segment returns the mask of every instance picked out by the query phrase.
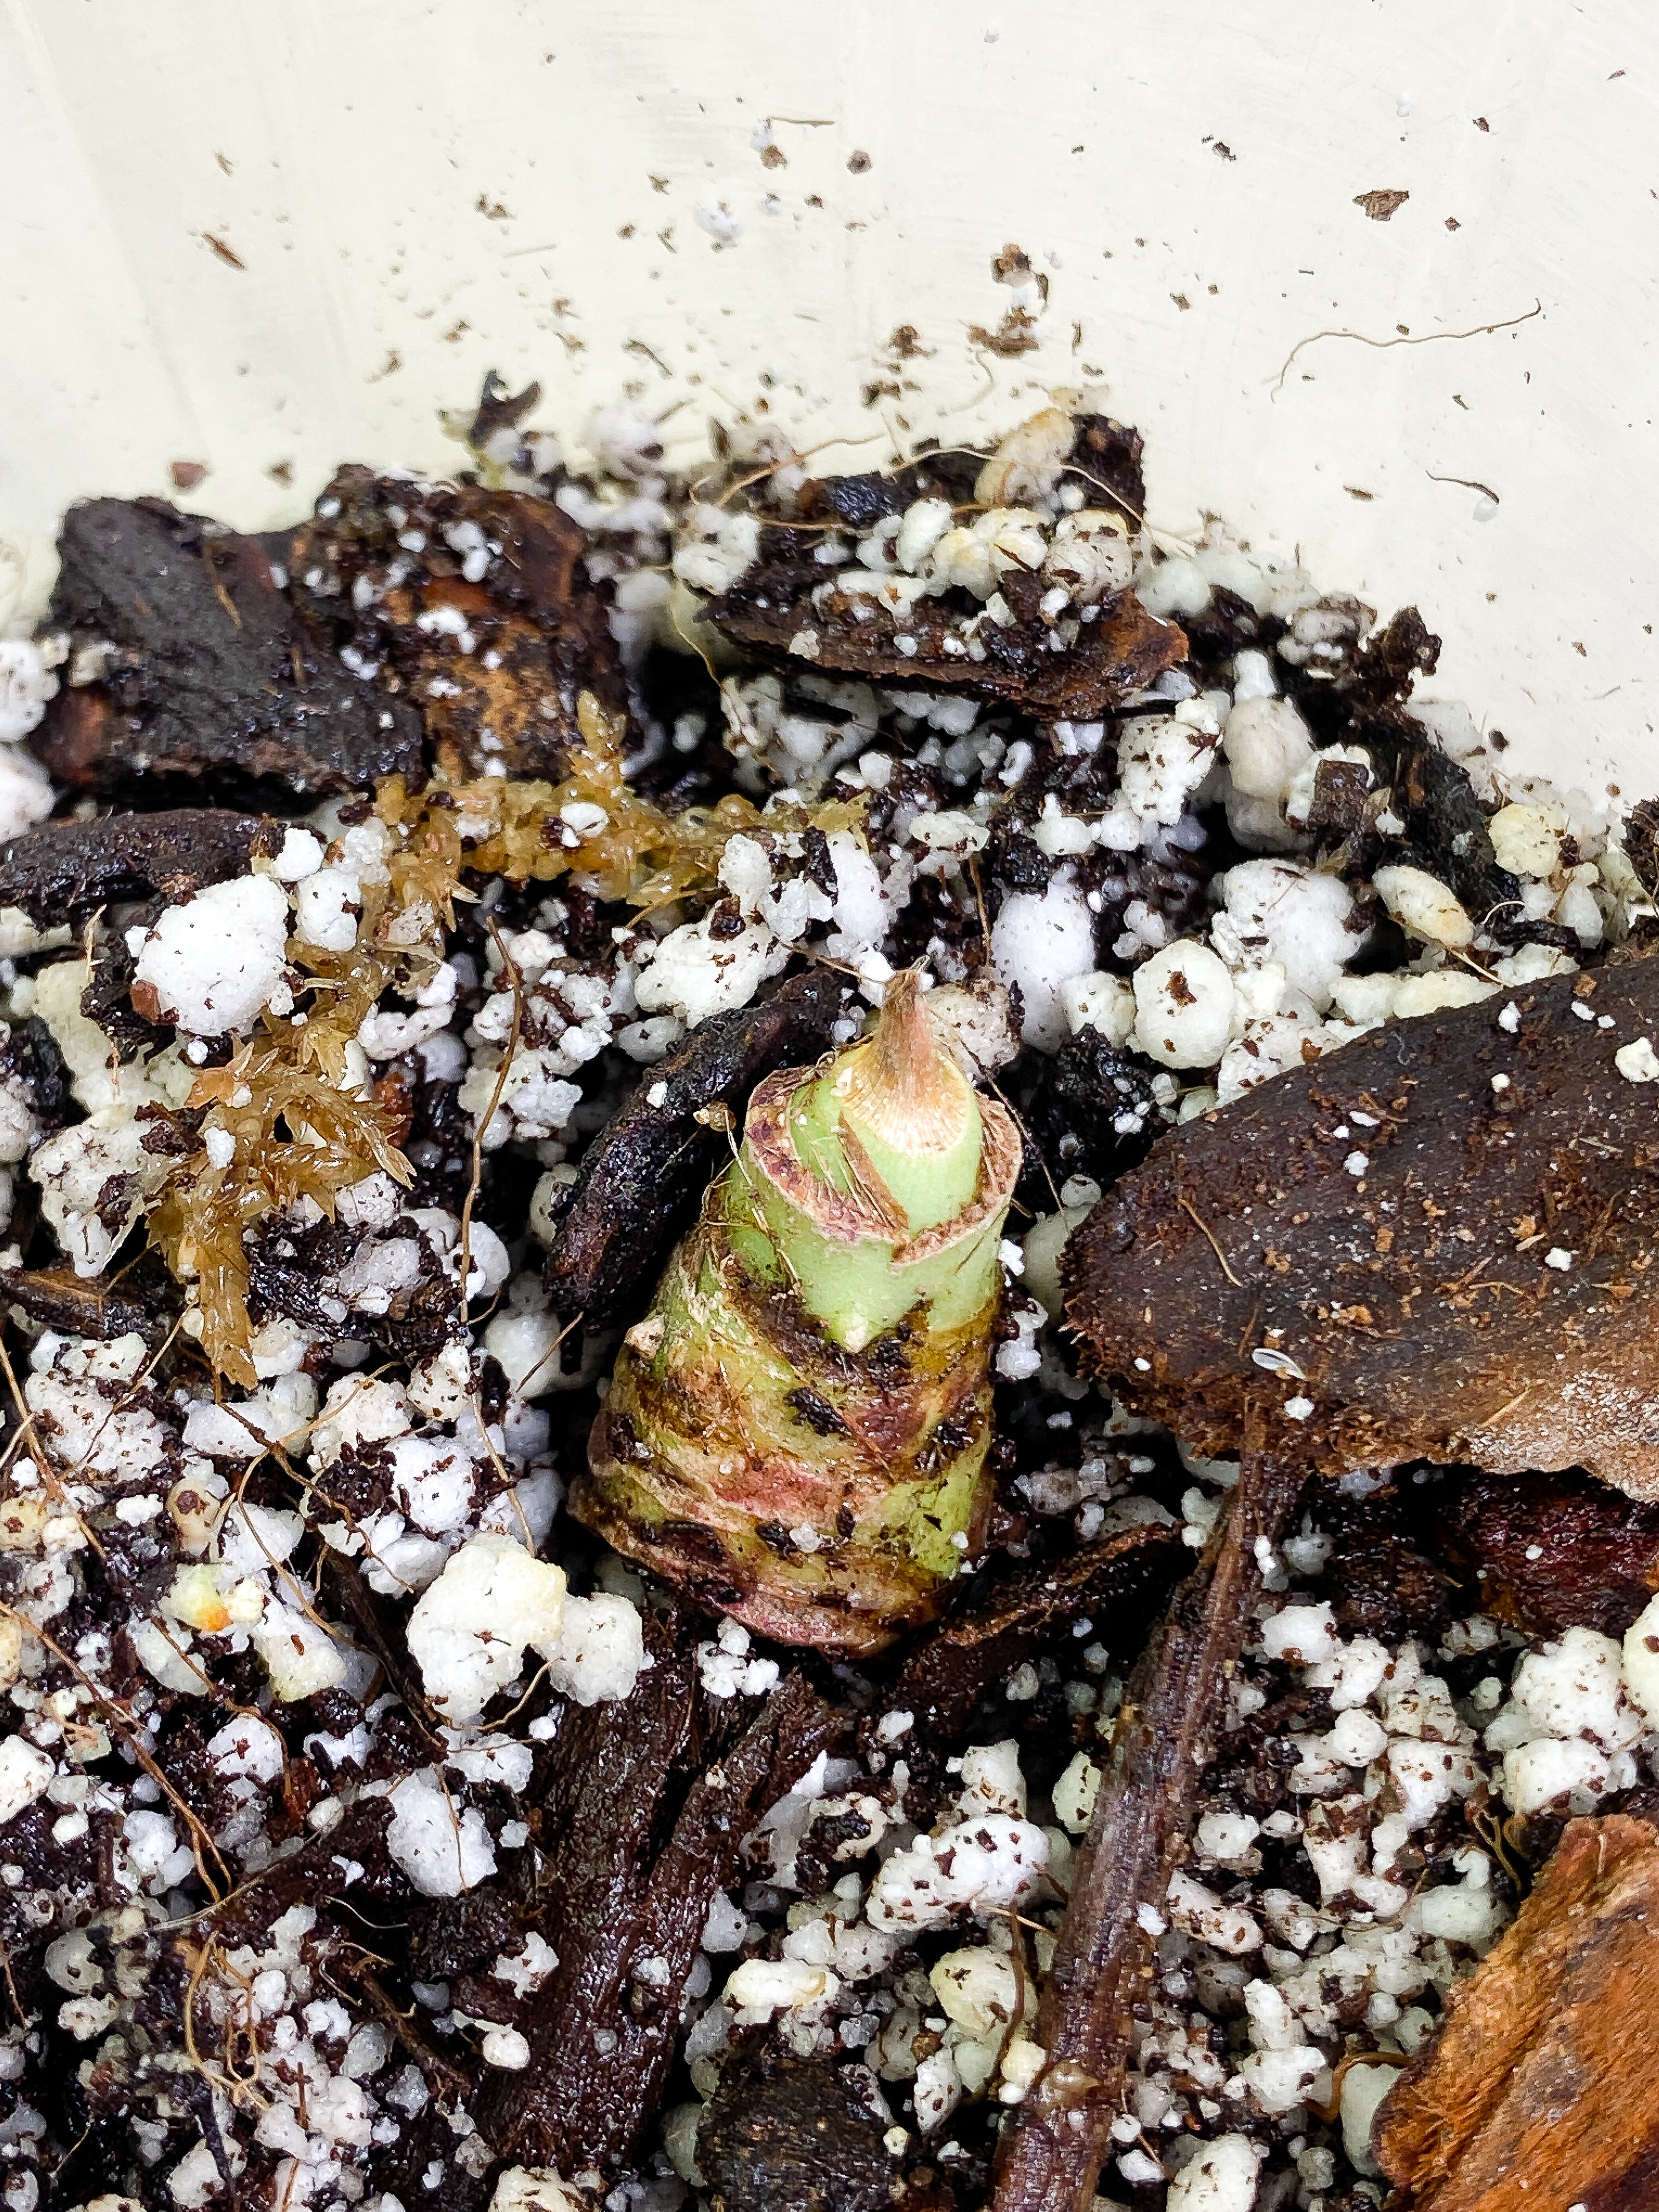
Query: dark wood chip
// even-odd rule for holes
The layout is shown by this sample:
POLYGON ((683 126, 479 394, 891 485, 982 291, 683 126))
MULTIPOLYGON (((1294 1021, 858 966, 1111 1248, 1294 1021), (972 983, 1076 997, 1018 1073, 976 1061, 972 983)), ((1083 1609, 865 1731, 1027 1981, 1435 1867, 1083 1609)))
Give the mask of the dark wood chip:
POLYGON ((970 1608, 923 1634, 913 1645, 884 1705, 890 1710, 912 1712, 915 1724, 903 1747, 951 1744, 959 1738, 976 1705, 1016 1667, 1034 1656, 1055 1633, 1085 1617, 1095 1619, 1101 1640, 1115 1652, 1133 1653, 1170 1585, 1193 1559, 1176 1528, 1161 1522, 1128 1528, 1054 1562, 1025 1564, 991 1585, 970 1608))
POLYGON ((1042 1158, 1058 1178, 1085 1174, 1107 1188, 1142 1158, 1164 1126, 1153 1086, 1162 1071, 1149 1060, 1114 1044, 1099 1030, 1091 1026, 1066 1040, 1052 1057, 1044 1054, 1025 1113, 1026 1125, 1042 1158))
POLYGON ((1410 1637, 1437 1644, 1455 1617, 1468 1611, 1474 1600, 1462 1596, 1456 1576, 1449 1571, 1438 1554, 1432 1508, 1438 1489, 1407 1478, 1354 1495, 1336 1484, 1322 1484, 1311 1496, 1316 1525, 1330 1544, 1322 1586, 1331 1591, 1337 1624, 1345 1636, 1370 1636, 1394 1646, 1410 1637))
POLYGON ((1577 1623, 1620 1639, 1659 1588, 1659 1505, 1635 1502, 1575 1472, 1502 1477, 1461 1469, 1430 1493, 1433 1528, 1444 1556, 1477 1577, 1480 1609, 1529 1635, 1554 1637, 1577 1623))
POLYGON ((1410 724, 1398 746, 1376 745, 1374 755, 1392 776, 1390 806, 1406 825, 1401 850, 1379 849, 1373 866, 1402 859, 1418 864, 1449 884, 1469 914, 1501 944, 1541 943, 1577 952, 1577 939, 1569 930, 1545 917, 1529 921, 1520 906, 1520 879, 1498 866, 1488 828, 1488 817, 1465 769, 1410 724))
POLYGON ((491 370, 485 374, 477 408, 467 431, 468 441, 476 451, 483 448, 502 429, 517 429, 536 406, 541 397, 541 386, 534 380, 518 394, 512 394, 497 372, 491 370))
POLYGON ((422 485, 351 465, 336 473, 313 519, 295 534, 288 556, 295 597, 319 632, 377 670, 377 702, 404 696, 419 702, 432 763, 456 780, 493 775, 557 780, 580 738, 576 710, 580 692, 591 691, 607 712, 626 715, 629 699, 609 619, 609 594, 587 578, 587 532, 551 500, 471 485, 422 485), (489 559, 483 575, 471 580, 449 538, 455 532, 489 559))
POLYGON ((357 1637, 379 1662, 388 1684, 404 1702, 403 1721, 415 1742, 428 1754, 442 1754, 444 1744, 408 1652, 404 1625, 393 1603, 372 1590, 353 1562, 325 1546, 319 1553, 319 1574, 336 1617, 349 1620, 357 1637))
POLYGON ((1178 626, 1155 619, 1128 591, 1102 605, 1097 620, 1080 625, 1075 643, 1066 651, 1050 650, 1051 627, 1036 611, 1042 580, 1020 572, 1003 579, 1003 592, 1017 617, 1006 628, 987 621, 976 633, 987 653, 981 662, 945 649, 947 636, 954 641, 967 610, 950 599, 922 600, 900 622, 888 608, 836 593, 822 609, 811 595, 832 574, 781 534, 776 553, 763 538, 761 557, 731 589, 709 604, 706 618, 728 640, 771 661, 888 684, 915 684, 1012 706, 1043 718, 1100 719, 1187 655, 1187 639, 1178 626), (818 641, 805 660, 791 646, 804 630, 818 641), (914 653, 902 653, 894 640, 902 635, 915 641, 914 653))
POLYGON ((842 985, 833 971, 815 967, 787 980, 766 1000, 706 1021, 665 1060, 647 1069, 636 1089, 588 1150, 549 1251, 545 1274, 556 1310, 568 1318, 581 1314, 590 1329, 607 1328, 632 1311, 691 1218, 717 1166, 729 1154, 726 1139, 695 1118, 700 1111, 723 1103, 739 1115, 750 1094, 763 1078, 788 1063, 811 1064, 826 1045, 842 1003, 842 985), (659 1085, 665 1091, 659 1105, 650 1102, 659 1085))
POLYGON ((1432 674, 1437 666, 1442 640, 1430 630, 1415 605, 1401 609, 1359 649, 1351 689, 1374 709, 1401 702, 1408 696, 1419 674, 1432 674))
POLYGON ((31 1016, 9 1024, 9 1033, 0 1044, 0 1073, 22 1085, 35 1112, 48 1133, 79 1114, 71 1095, 70 1073, 52 1031, 38 1017, 31 1016))
POLYGON ((1144 441, 1139 431, 1103 415, 1090 414, 1075 417, 1077 435, 1069 460, 1059 480, 1062 491, 1070 484, 1082 493, 1085 507, 1115 510, 1137 528, 1145 522, 1146 495, 1143 468, 1144 441))
POLYGON ((1659 1367, 1655 1361, 1659 1135, 1652 1087, 1620 1073, 1614 1054, 1659 1032, 1659 961, 1532 984, 1466 1008, 1381 1028, 1312 1066, 1290 1073, 1166 1137, 1073 1235, 1065 1259, 1068 1316, 1095 1369, 1130 1403, 1210 1452, 1236 1447, 1247 1391, 1275 1380, 1277 1440, 1333 1473, 1417 1458, 1481 1465, 1497 1474, 1581 1466, 1639 1498, 1659 1497, 1659 1367))
POLYGON ((1502 944, 1540 943, 1577 951, 1577 938, 1549 917, 1528 918, 1522 907, 1519 879, 1498 866, 1484 806, 1465 764, 1449 756, 1407 709, 1415 680, 1437 668, 1441 643, 1413 606, 1404 607, 1359 645, 1370 611, 1352 601, 1325 603, 1348 614, 1351 635, 1333 650, 1334 658, 1285 669, 1288 686, 1322 747, 1340 743, 1363 747, 1371 758, 1371 772, 1362 788, 1363 769, 1332 762, 1321 764, 1309 826, 1323 845, 1337 852, 1343 873, 1363 891, 1377 866, 1401 860, 1421 866, 1448 884, 1468 911, 1502 944), (1384 836, 1374 826, 1383 792, 1400 830, 1384 836))
POLYGON ((1316 769, 1313 797, 1307 817, 1308 831, 1322 843, 1337 843, 1358 832, 1364 818, 1370 775, 1363 763, 1322 758, 1316 769))
POLYGON ((277 1858, 241 1883, 220 1903, 200 1916, 201 1924, 227 1949, 260 1942, 278 1917, 298 1903, 314 1904, 342 1884, 341 1862, 386 1863, 384 1835, 393 1814, 389 1800, 383 1796, 358 1799, 329 1832, 309 1837, 298 1850, 277 1858))
MULTIPOLYGON (((921 498, 945 498, 956 507, 972 502, 975 483, 982 463, 979 454, 946 450, 924 453, 902 467, 889 472, 861 472, 836 477, 808 478, 799 488, 793 504, 793 517, 804 522, 837 522, 854 531, 866 532, 886 515, 902 514, 908 506, 921 498)), ((763 501, 769 486, 763 481, 755 489, 763 501)))
POLYGON ((411 1916, 410 1957, 412 1972, 422 1980, 438 1981, 489 1966, 499 1954, 514 1950, 522 1932, 504 1899, 490 1887, 481 1887, 426 1903, 411 1916))
POLYGON ((62 690, 33 742, 35 751, 61 784, 154 805, 189 796, 253 799, 279 812, 298 811, 318 794, 361 788, 394 771, 413 772, 421 766, 420 721, 407 701, 387 701, 350 674, 296 612, 274 579, 265 547, 157 500, 95 500, 70 509, 60 538, 61 571, 49 614, 52 627, 69 629, 76 648, 104 648, 106 671, 100 683, 62 690))
POLYGON ((0 854, 0 905, 20 908, 38 929, 80 922, 98 908, 112 902, 139 901, 160 894, 173 899, 246 872, 255 853, 271 854, 281 847, 283 827, 265 817, 210 806, 46 822, 15 838, 0 854))
POLYGON ((136 1333, 154 1347, 168 1334, 174 1316, 165 1302, 155 1296, 139 1296, 125 1282, 76 1276, 70 1269, 57 1267, 34 1270, 14 1269, 0 1274, 0 1301, 20 1310, 45 1328, 104 1341, 136 1333))
POLYGON ((624 1705, 567 1710, 553 1748, 553 1765, 538 1824, 548 1880, 538 1905, 560 1963, 530 2024, 531 2065, 497 2087, 480 2122, 504 2154, 572 2174, 593 2166, 608 2176, 628 2154, 657 2106, 676 2051, 682 1996, 714 1894, 737 1876, 743 1838, 841 1733, 843 1720, 798 1673, 787 1676, 738 1735, 750 1705, 714 1710, 698 1686, 694 1625, 682 1615, 649 1626, 653 1666, 624 1705))
MULTIPOLYGON (((768 2056, 729 2062, 699 2125, 696 2155, 714 2212, 941 2212, 956 2200, 937 2169, 891 2154, 883 2139, 891 2123, 879 2106, 880 2087, 862 2063, 838 2067, 826 2061, 768 2056)), ((915 2137, 906 2147, 913 2159, 915 2137)))

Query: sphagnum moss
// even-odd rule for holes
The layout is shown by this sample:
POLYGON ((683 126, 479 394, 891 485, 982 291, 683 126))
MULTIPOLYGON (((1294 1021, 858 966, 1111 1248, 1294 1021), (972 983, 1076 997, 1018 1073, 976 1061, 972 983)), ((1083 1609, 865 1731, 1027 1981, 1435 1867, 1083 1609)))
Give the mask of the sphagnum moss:
POLYGON ((939 1042, 917 978, 896 978, 873 1033, 816 1068, 779 1071, 754 1092, 741 1146, 666 1268, 649 1314, 626 1338, 573 1503, 577 1514, 621 1550, 769 1637, 841 1651, 870 1652, 936 1611, 945 1587, 982 1533, 991 1429, 990 1349, 1001 1288, 999 1244, 1022 1152, 1018 1130, 1005 1109, 979 1096, 939 1042))

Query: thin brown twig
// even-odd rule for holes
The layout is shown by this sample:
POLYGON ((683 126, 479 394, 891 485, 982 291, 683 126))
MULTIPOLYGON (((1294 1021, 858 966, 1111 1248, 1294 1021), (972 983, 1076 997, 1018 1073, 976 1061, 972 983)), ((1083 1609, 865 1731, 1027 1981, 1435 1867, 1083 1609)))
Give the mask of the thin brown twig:
POLYGON ((992 1074, 984 1076, 985 1085, 1009 1115, 1027 1146, 1028 1155, 1034 1151, 1048 1188, 1056 1212, 1063 1211, 1061 1198, 1042 1149, 1030 1144, 1027 1126, 1019 1112, 992 1074))
MULTIPOLYGON (((805 462, 840 444, 854 449, 874 442, 878 434, 875 433, 859 440, 830 437, 801 452, 792 452, 728 484, 712 504, 722 509, 729 499, 754 484, 767 480, 786 466, 805 462)), ((690 489, 693 498, 698 496, 701 485, 708 482, 713 471, 695 480, 690 489)))
MULTIPOLYGON (((240 2106, 245 2095, 263 2111, 269 2109, 270 2101, 256 2087, 262 2066, 257 2039, 251 2036, 255 2059, 254 2074, 245 2076, 211 2067, 200 2057, 195 2036, 194 2009, 202 1983, 219 1943, 216 1934, 210 1932, 193 1961, 185 1993, 182 2017, 182 2029, 186 2055, 194 2069, 210 2086, 223 2094, 234 2106, 240 2106)), ((226 2021, 228 2059, 230 2023, 226 2021)))
POLYGON ((573 1332, 581 1326, 585 1316, 579 1313, 562 1328, 541 1358, 526 1375, 519 1387, 516 1395, 521 1398, 527 1398, 529 1385, 539 1374, 573 1332))
MULTIPOLYGON (((0 1359, 20 1422, 0 1456, 0 1475, 7 1472, 21 1452, 23 1442, 36 1428, 35 1414, 29 1410, 17 1380, 3 1334, 0 1330, 0 1359)), ((48 1498, 67 1505, 63 1477, 43 1449, 44 1467, 31 1456, 31 1462, 44 1479, 48 1498)), ((105 1556, 103 1547, 78 1510, 69 1509, 82 1535, 101 1560, 105 1556)), ((111 1416, 106 1416, 97 1434, 100 1434, 111 1416)), ((71 1474, 84 1468, 84 1457, 71 1474)))
POLYGON ((203 556, 211 587, 234 628, 240 631, 243 627, 243 621, 240 612, 218 573, 211 538, 203 543, 203 556))
POLYGON ((1483 981, 1496 985, 1499 979, 1462 949, 1452 948, 1454 956, 1460 963, 1483 981))
POLYGON ((1356 2064, 1379 2064, 1395 2067, 1405 2067, 1412 2063, 1411 2055, 1404 2051, 1350 2051, 1339 2060, 1333 2070, 1333 2087, 1331 2099, 1326 2106, 1310 2102, 1310 2108, 1327 2124, 1334 2124, 1340 2116, 1342 2083, 1347 2072, 1356 2064))
POLYGON ((1480 1417, 1478 1426, 1489 1428, 1504 1420, 1518 1408, 1531 1394, 1535 1386, 1530 1382, 1492 1414, 1480 1417))
POLYGON ((992 2212, 1053 2212, 1089 2201, 1121 2101, 1151 1939, 1138 1917, 1140 1906, 1158 1906, 1188 1844, 1197 1788, 1221 1727, 1224 1685, 1242 1649, 1261 1577, 1261 1553, 1278 1541, 1303 1485, 1302 1466, 1265 1450, 1263 1401, 1247 1401, 1239 1479, 1200 1565, 1181 1585, 1125 1696, 1034 2035, 1048 2059, 1000 2149, 992 2212))
POLYGON ((544 1662, 537 1670, 526 1688, 509 1711, 496 1720, 479 1726, 477 1732, 480 1735, 488 1735, 505 1729, 530 1702, 541 1681, 550 1671, 550 1664, 544 1662))
POLYGON ((1011 1927, 1011 1957, 1014 1971, 1016 1992, 1014 2010, 999 2044, 994 2070, 1000 2072, 1010 2045, 1024 2023, 1027 2005, 1029 1982, 1025 1963, 1022 1917, 1014 1907, 1009 1907, 1008 1913, 1011 1927))
POLYGON ((1501 504, 1500 496, 1493 489, 1478 481, 1458 478, 1454 476, 1437 474, 1433 471, 1425 471, 1429 481, 1475 489, 1492 502, 1494 506, 1501 504))
POLYGON ((1437 331, 1414 335, 1405 333, 1381 339, 1348 329, 1327 329, 1317 331, 1300 340, 1287 356, 1272 388, 1271 398, 1276 401, 1292 362, 1304 349, 1323 339, 1347 339, 1376 349, 1420 345, 1443 340, 1462 340, 1516 326, 1543 313, 1541 300, 1535 300, 1534 307, 1523 313, 1460 331, 1437 331))
POLYGON ((967 857, 967 869, 975 896, 981 940, 988 959, 989 953, 991 934, 977 854, 970 853, 967 857))
POLYGON ((33 2025, 38 2016, 27 2014, 20 2000, 14 1978, 10 1954, 3 1936, 0 1936, 0 1966, 13 2008, 19 2021, 27 2028, 33 2025))
POLYGON ((1189 1200, 1182 1195, 1177 1201, 1179 1207, 1187 1212, 1210 1245, 1228 1281, 1235 1287, 1245 1287, 1231 1266, 1216 1237, 1189 1200))

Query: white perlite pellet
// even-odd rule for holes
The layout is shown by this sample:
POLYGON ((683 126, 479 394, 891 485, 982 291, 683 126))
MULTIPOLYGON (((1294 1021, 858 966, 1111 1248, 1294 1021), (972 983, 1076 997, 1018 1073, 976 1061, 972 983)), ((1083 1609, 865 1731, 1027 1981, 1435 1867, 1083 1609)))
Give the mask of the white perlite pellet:
POLYGON ((1261 2154, 1248 2136, 1229 2133, 1204 2146, 1171 2181, 1165 2201, 1166 2212, 1249 2212, 1255 2197, 1261 2154))
POLYGON ((1019 991, 1023 1007, 1022 1035, 1025 1042, 1045 1051, 1057 1050, 1071 1031, 1063 992, 1066 983, 1097 971, 1094 919, 1081 890, 1061 870, 1042 893, 1017 892, 1005 898, 992 929, 992 961, 1002 982, 1019 991))
POLYGON ((1138 1017, 1133 1041, 1150 1057, 1173 1069, 1212 1066, 1225 1048, 1233 1027, 1237 1000, 1233 980, 1218 954, 1197 940, 1183 939, 1156 953, 1136 969, 1133 982, 1138 1017))
POLYGON ((258 875, 208 886, 188 901, 167 908, 149 934, 137 957, 135 981, 153 990, 158 1017, 196 1035, 212 1036, 244 1028, 257 1018, 283 977, 289 921, 288 900, 275 879, 258 875))
POLYGON ((1262 696, 1238 701, 1227 717, 1222 744, 1236 788, 1249 797, 1281 804, 1300 769, 1313 752, 1312 738, 1302 716, 1291 700, 1262 696))
POLYGON ((1614 1064, 1619 1074, 1632 1083, 1645 1083, 1659 1080, 1659 1054, 1656 1054, 1650 1037, 1644 1035, 1615 1052, 1614 1064))
POLYGON ((14 1734, 0 1743, 0 1827, 6 1824, 45 1794, 55 1774, 54 1762, 47 1753, 14 1734))
POLYGON ((1449 888, 1428 872, 1407 863, 1378 867, 1372 881, 1390 915, 1408 933, 1451 950, 1462 950, 1473 942, 1474 929, 1469 915, 1449 888))

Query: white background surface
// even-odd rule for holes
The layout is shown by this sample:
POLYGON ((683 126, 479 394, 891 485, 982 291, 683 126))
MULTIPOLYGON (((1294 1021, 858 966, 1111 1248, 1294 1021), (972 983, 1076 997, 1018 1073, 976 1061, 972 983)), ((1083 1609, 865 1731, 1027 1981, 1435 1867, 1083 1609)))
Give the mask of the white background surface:
POLYGON ((296 516, 338 459, 451 466, 435 409, 470 402, 486 368, 544 384, 541 423, 574 433, 592 405, 631 386, 690 449, 707 418, 765 403, 805 446, 842 438, 826 465, 874 466, 902 427, 969 441, 1020 416, 1048 387, 1093 380, 1147 436, 1153 523, 1190 532, 1206 507, 1386 611, 1413 598, 1448 643, 1437 683, 1564 782, 1659 787, 1653 596, 1655 325, 1659 297, 1659 12, 1641 1, 1146 0, 727 0, 676 7, 484 0, 0 0, 0 623, 26 623, 49 586, 55 516, 78 495, 167 490, 170 462, 202 461, 212 472, 186 502, 248 527, 296 516), (1050 279, 1038 353, 991 358, 968 335, 1007 308, 989 263, 1012 240, 1050 279), (917 388, 864 404, 900 323, 929 350, 899 373, 917 388), (1319 331, 1421 338, 1524 315, 1495 334, 1379 349, 1319 331), (1353 196, 1386 187, 1411 194, 1387 224, 1367 219, 1353 196), (720 246, 696 215, 720 203, 744 228, 720 246), (769 115, 787 165, 765 167, 750 134, 769 115))

